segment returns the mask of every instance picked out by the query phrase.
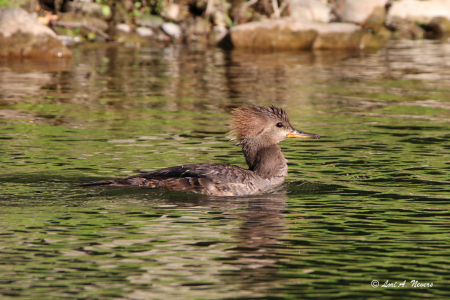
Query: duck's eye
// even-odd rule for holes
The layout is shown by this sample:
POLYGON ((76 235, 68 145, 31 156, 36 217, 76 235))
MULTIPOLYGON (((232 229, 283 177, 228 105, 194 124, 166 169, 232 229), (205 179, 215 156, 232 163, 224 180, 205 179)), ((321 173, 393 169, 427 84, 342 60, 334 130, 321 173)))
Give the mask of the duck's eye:
POLYGON ((275 125, 280 128, 283 127, 283 123, 279 122, 275 125))

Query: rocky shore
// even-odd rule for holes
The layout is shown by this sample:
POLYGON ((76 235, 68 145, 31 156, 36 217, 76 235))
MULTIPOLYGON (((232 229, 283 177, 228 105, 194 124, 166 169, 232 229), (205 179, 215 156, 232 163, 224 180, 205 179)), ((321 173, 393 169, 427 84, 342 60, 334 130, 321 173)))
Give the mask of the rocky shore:
POLYGON ((380 48, 388 39, 409 39, 440 38, 450 31, 450 0, 363 0, 253 0, 247 1, 203 0, 159 0, 123 1, 39 0, 39 5, 34 8, 31 0, 20 7, 0 7, 0 57, 29 57, 50 59, 71 57, 72 53, 67 47, 78 43, 89 42, 106 42, 139 46, 148 44, 157 47, 163 47, 169 44, 193 44, 205 47, 212 46, 261 51, 324 49, 351 49, 380 48))

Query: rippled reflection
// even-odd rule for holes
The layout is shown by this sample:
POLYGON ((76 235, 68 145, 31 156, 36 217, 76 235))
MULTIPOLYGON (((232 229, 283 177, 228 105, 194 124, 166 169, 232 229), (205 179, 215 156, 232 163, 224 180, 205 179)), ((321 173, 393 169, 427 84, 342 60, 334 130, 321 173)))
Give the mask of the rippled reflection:
POLYGON ((393 41, 388 47, 377 52, 325 52, 253 54, 216 50, 197 51, 175 47, 164 49, 135 49, 110 46, 103 48, 82 47, 75 49, 75 60, 49 64, 26 61, 0 61, 0 67, 0 265, 0 295, 5 298, 170 299, 280 298, 313 299, 328 297, 365 298, 369 295, 395 298, 446 297, 449 265, 447 261, 449 208, 449 100, 448 44, 441 41, 393 41), (260 196, 218 198, 145 189, 84 189, 79 184, 188 163, 215 162, 246 166, 242 153, 227 138, 229 111, 235 106, 247 104, 273 104, 286 108, 294 127, 321 135, 323 139, 311 141, 283 141, 280 145, 289 163, 289 176, 285 187, 279 192, 260 196), (407 280, 408 289, 371 287, 371 280, 395 282, 407 280), (411 288, 410 280, 434 283, 432 288, 411 288))

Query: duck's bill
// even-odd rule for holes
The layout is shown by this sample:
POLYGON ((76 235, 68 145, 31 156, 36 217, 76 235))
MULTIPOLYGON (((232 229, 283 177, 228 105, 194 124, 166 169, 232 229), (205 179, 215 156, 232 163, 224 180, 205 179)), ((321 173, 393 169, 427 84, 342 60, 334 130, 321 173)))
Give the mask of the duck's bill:
POLYGON ((320 136, 316 134, 313 134, 299 131, 295 129, 292 132, 287 135, 287 138, 305 138, 316 139, 320 139, 320 136))

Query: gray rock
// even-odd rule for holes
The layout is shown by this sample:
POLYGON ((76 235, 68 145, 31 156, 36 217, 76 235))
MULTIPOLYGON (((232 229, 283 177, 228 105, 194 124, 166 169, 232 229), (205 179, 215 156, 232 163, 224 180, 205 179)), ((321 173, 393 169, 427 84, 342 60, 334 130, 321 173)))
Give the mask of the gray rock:
POLYGON ((175 4, 170 4, 165 8, 164 13, 164 17, 165 17, 169 20, 176 21, 179 19, 180 11, 181 11, 180 6, 181 5, 175 4))
POLYGON ((339 18, 343 22, 348 22, 362 25, 372 14, 376 8, 384 8, 388 0, 363 0, 365 1, 357 0, 343 0, 336 12, 339 18))
POLYGON ((289 19, 283 18, 276 20, 270 20, 255 22, 250 22, 233 27, 230 31, 231 42, 236 49, 242 48, 266 50, 288 50, 311 49, 314 41, 318 34, 317 31, 309 26, 309 23, 303 23, 289 19))
POLYGON ((164 33, 170 37, 177 39, 181 37, 182 33, 180 26, 176 24, 172 23, 165 23, 163 24, 162 24, 161 28, 164 33))
POLYGON ((287 5, 289 9, 291 18, 301 21, 314 21, 326 23, 330 22, 331 16, 331 9, 322 3, 318 0, 287 0, 287 5))
MULTIPOLYGON (((117 24, 112 32, 113 35, 116 40, 121 43, 132 45, 140 45, 145 44, 149 41, 148 40, 147 38, 139 34, 137 30, 136 33, 131 27, 130 25, 126 24, 117 24)), ((141 30, 143 29, 138 30, 141 31, 141 30)))
MULTIPOLYGON (((363 38, 364 34, 360 27, 352 23, 331 23, 327 24, 316 24, 313 28, 318 31, 318 35, 314 42, 312 48, 315 49, 353 49, 372 48, 372 40, 367 38, 363 38)), ((369 33, 366 37, 372 37, 369 33)))
POLYGON ((57 37, 59 41, 61 41, 64 45, 68 46, 73 45, 79 43, 81 43, 83 40, 84 39, 79 36, 74 36, 62 35, 58 35, 57 37))
POLYGON ((74 44, 74 38, 72 36, 64 35, 58 35, 57 37, 59 41, 60 41, 65 45, 69 45, 74 44))
POLYGON ((152 29, 145 27, 140 27, 136 28, 137 35, 138 34, 143 37, 150 37, 154 35, 154 33, 152 29))
POLYGON ((109 18, 111 14, 110 8, 105 6, 107 5, 103 5, 99 3, 87 1, 67 1, 64 7, 65 11, 80 11, 85 15, 102 18, 109 18))
POLYGON ((56 38, 56 33, 46 26, 40 23, 27 12, 25 10, 18 8, 0 8, 0 33, 5 37, 9 37, 19 31, 29 34, 34 35, 38 35, 43 34, 52 36, 56 38))
POLYGON ((155 28, 159 28, 164 22, 163 18, 162 18, 159 16, 143 14, 144 15, 135 18, 135 23, 139 26, 144 27, 155 28))
POLYGON ((59 41, 55 33, 45 25, 41 24, 27 12, 20 8, 0 8, 0 56, 23 57, 49 59, 65 57, 66 58, 74 56, 71 51, 59 41))
POLYGON ((215 44, 217 44, 221 42, 227 34, 228 32, 227 28, 226 27, 217 25, 212 28, 212 42, 215 44))
POLYGON ((221 11, 219 10, 215 10, 213 13, 212 17, 213 21, 217 26, 225 27, 229 26, 228 25, 225 14, 221 11))
POLYGON ((131 25, 125 24, 117 24, 116 26, 116 30, 119 31, 127 33, 130 33, 132 30, 130 26, 131 25))
POLYGON ((233 27, 230 31, 230 36, 232 44, 236 48, 268 50, 289 50, 312 49, 358 49, 368 47, 378 47, 379 45, 375 37, 362 31, 360 26, 349 23, 326 23, 298 21, 291 18, 282 18, 277 20, 269 20, 258 22, 251 22, 233 27))
POLYGON ((450 19, 450 0, 431 0, 427 1, 409 0, 401 0, 393 2, 393 3, 388 12, 387 19, 390 22, 397 22, 398 19, 421 23, 427 23, 431 21, 434 17, 442 17, 450 19))

